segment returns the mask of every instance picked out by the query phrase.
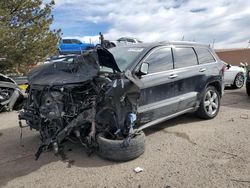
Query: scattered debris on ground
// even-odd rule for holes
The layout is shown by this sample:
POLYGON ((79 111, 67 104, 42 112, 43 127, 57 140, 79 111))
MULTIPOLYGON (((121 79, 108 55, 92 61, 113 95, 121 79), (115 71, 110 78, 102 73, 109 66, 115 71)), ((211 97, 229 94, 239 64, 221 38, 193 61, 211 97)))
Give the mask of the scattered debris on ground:
POLYGON ((143 172, 144 169, 140 167, 136 167, 135 169, 134 167, 134 172, 138 173, 143 172))

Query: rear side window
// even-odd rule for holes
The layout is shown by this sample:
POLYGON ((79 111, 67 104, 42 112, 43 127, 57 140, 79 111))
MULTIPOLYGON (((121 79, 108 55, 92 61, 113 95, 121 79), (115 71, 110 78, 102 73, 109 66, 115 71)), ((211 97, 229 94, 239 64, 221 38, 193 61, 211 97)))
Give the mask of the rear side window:
POLYGON ((81 44, 81 41, 80 41, 76 39, 72 39, 72 43, 75 44, 81 44))
POLYGON ((64 39, 63 42, 65 44, 72 44, 72 43, 70 39, 64 39))
POLYGON ((211 53, 210 53, 208 49, 204 48, 195 48, 198 58, 199 62, 199 64, 203 64, 215 62, 215 60, 211 53))
POLYGON ((131 43, 135 43, 136 42, 132 39, 127 39, 127 41, 131 43))
POLYGON ((175 68, 181 68, 191 66, 197 65, 198 64, 196 55, 193 49, 194 48, 182 47, 177 47, 175 48, 174 59, 174 64, 175 68))
POLYGON ((162 48, 158 49, 148 56, 145 60, 145 62, 149 63, 149 73, 153 73, 160 72, 168 70, 172 70, 173 68, 173 64, 171 48, 162 48))

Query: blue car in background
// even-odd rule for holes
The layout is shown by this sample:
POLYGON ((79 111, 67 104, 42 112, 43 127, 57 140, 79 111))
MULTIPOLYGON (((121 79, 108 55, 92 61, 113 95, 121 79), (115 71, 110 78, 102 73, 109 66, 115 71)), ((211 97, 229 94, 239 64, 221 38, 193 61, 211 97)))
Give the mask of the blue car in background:
POLYGON ((79 54, 87 50, 92 49, 96 46, 95 45, 90 43, 84 43, 77 39, 61 39, 61 40, 59 44, 58 49, 60 54, 79 54))

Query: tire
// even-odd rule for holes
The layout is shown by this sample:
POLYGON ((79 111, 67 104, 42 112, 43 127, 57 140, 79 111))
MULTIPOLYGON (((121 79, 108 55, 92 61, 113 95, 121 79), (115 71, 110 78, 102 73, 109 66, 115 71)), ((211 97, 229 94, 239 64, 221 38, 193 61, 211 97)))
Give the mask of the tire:
POLYGON ((4 108, 5 107, 0 104, 0 112, 2 112, 4 108))
POLYGON ((198 116, 199 117, 203 119, 212 119, 217 116, 218 112, 219 112, 220 104, 220 97, 219 93, 215 87, 213 86, 208 86, 205 91, 202 97, 200 104, 200 106, 196 113, 198 116))
POLYGON ((127 140, 126 139, 122 140, 112 140, 105 137, 104 133, 101 133, 97 135, 97 142, 99 146, 98 151, 98 155, 103 158, 113 161, 128 161, 136 158, 143 154, 145 150, 145 135, 141 130, 138 134, 133 137, 127 140))
POLYGON ((246 91, 249 97, 250 95, 250 82, 247 82, 246 85, 246 91))
POLYGON ((244 78, 244 74, 240 72, 240 73, 237 74, 234 81, 233 88, 237 89, 241 89, 239 88, 243 87, 245 79, 244 78))

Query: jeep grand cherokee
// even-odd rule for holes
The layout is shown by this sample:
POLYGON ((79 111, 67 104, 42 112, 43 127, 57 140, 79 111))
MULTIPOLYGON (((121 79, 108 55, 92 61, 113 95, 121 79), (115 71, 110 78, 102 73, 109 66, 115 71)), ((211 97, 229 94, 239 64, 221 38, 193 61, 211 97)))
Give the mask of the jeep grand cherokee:
POLYGON ((20 120, 25 120, 29 127, 38 130, 41 136, 41 144, 36 154, 37 159, 43 151, 53 148, 56 154, 61 152, 64 141, 76 139, 87 149, 97 151, 99 155, 110 160, 123 161, 130 160, 144 153, 145 137, 142 130, 148 127, 188 112, 196 112, 198 116, 204 119, 210 119, 216 116, 220 107, 220 100, 223 93, 223 84, 224 68, 223 64, 209 46, 196 43, 184 42, 164 42, 162 43, 138 44, 130 46, 116 47, 109 50, 98 48, 79 56, 72 62, 57 62, 46 64, 36 68, 29 73, 29 95, 27 103, 19 116, 20 120))

